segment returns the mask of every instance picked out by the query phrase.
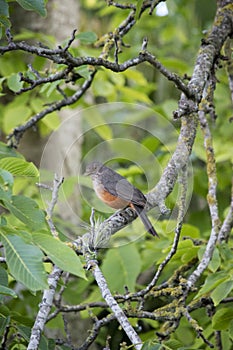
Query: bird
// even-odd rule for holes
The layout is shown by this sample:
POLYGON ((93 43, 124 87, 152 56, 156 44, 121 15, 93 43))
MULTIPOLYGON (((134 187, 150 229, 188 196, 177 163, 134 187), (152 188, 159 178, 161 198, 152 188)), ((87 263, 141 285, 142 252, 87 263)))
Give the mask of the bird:
POLYGON ((96 194, 103 202, 112 208, 117 209, 123 209, 129 206, 133 209, 140 218, 146 229, 151 235, 159 237, 152 224, 146 214, 144 209, 147 202, 146 198, 140 190, 134 186, 124 177, 110 168, 98 161, 95 161, 87 165, 84 175, 91 177, 93 183, 93 187, 96 194))

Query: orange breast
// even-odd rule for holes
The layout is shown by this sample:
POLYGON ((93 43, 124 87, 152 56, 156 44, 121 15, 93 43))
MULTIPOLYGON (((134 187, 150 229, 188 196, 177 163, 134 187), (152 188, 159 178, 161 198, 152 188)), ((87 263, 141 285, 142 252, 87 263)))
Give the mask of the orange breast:
POLYGON ((122 199, 111 194, 105 190, 103 189, 98 188, 98 190, 96 190, 96 193, 101 200, 109 206, 115 209, 120 209, 124 208, 129 205, 129 202, 126 201, 122 199))

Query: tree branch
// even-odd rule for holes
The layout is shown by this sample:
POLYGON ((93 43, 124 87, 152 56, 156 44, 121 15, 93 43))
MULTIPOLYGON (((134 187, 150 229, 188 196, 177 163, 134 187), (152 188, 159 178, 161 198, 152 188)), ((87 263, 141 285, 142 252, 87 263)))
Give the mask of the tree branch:
POLYGON ((52 272, 48 278, 48 283, 49 289, 45 290, 42 297, 42 301, 41 301, 39 310, 37 314, 36 319, 31 331, 31 334, 29 342, 27 349, 30 350, 37 350, 38 348, 42 332, 43 332, 45 324, 47 320, 47 317, 51 309, 53 302, 53 300, 57 286, 57 284, 59 280, 62 273, 62 272, 58 267, 54 266, 52 272))
MULTIPOLYGON (((31 334, 27 350, 37 350, 39 346, 40 339, 48 316, 52 306, 54 297, 58 282, 60 278, 62 273, 61 269, 56 266, 54 266, 52 271, 48 278, 48 283, 49 289, 44 290, 41 303, 37 314, 36 319, 31 331, 31 334)), ((57 237, 56 230, 51 218, 54 207, 56 204, 58 196, 58 192, 61 185, 63 181, 63 178, 59 179, 55 176, 54 180, 54 184, 52 192, 52 199, 47 210, 47 213, 49 217, 49 225, 51 229, 51 232, 54 237, 57 237)))
POLYGON ((58 102, 56 102, 51 105, 42 111, 38 113, 24 124, 14 129, 12 133, 8 136, 8 140, 10 140, 11 147, 12 146, 17 147, 21 138, 26 130, 27 130, 33 126, 45 116, 49 114, 66 106, 73 104, 81 98, 86 91, 90 86, 94 78, 96 71, 93 71, 90 75, 89 79, 85 80, 85 81, 79 90, 77 91, 70 97, 65 98, 58 102))
MULTIPOLYGON (((204 141, 204 145, 206 152, 207 169, 208 183, 208 189, 207 200, 210 212, 212 228, 209 240, 207 244, 206 249, 200 263, 194 271, 189 277, 187 283, 188 289, 190 289, 196 282, 203 272, 207 267, 212 257, 213 253, 217 240, 219 231, 220 223, 218 211, 218 205, 216 191, 217 193, 217 182, 216 163, 215 159, 213 146, 211 133, 209 127, 208 122, 205 115, 206 112, 205 107, 206 95, 204 94, 203 98, 202 107, 199 112, 199 116, 202 132, 203 130, 204 141)), ((208 91, 208 83, 205 90, 208 91)))
POLYGON ((176 228, 175 230, 175 234, 173 243, 170 251, 164 260, 159 266, 155 275, 152 280, 147 286, 147 287, 140 292, 136 293, 141 296, 142 296, 146 294, 154 287, 158 280, 163 270, 175 253, 176 253, 180 237, 181 230, 183 225, 183 221, 185 213, 185 204, 187 192, 187 167, 185 167, 182 172, 180 176, 181 190, 180 197, 177 203, 179 209, 176 228))
POLYGON ((102 295, 106 302, 113 312, 114 315, 117 320, 124 330, 131 342, 134 346, 136 350, 140 350, 142 347, 142 341, 129 322, 126 316, 112 295, 108 287, 105 279, 100 269, 96 260, 93 260, 86 252, 85 256, 87 264, 87 269, 91 269, 91 271, 97 283, 102 295))

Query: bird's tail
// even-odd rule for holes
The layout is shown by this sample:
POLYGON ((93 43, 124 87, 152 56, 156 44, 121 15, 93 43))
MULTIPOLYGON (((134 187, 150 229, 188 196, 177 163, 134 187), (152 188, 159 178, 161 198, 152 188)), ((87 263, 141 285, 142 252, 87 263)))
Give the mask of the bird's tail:
POLYGON ((140 218, 144 225, 148 233, 153 234, 151 235, 159 237, 158 233, 155 230, 152 224, 146 214, 144 210, 142 209, 145 209, 134 204, 133 206, 137 214, 140 218))

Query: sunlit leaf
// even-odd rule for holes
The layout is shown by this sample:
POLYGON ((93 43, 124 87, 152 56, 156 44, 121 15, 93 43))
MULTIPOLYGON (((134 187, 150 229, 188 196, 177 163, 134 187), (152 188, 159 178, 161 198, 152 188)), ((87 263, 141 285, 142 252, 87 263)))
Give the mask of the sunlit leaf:
POLYGON ((24 122, 26 120, 31 116, 31 109, 23 104, 18 106, 14 105, 10 106, 10 104, 5 111, 4 116, 3 122, 3 126, 4 132, 8 134, 9 133, 13 130, 12 129, 24 122))
POLYGON ((104 275, 107 280, 112 291, 124 292, 124 286, 128 287, 130 291, 135 291, 135 286, 136 280, 140 271, 141 265, 141 259, 137 249, 134 244, 127 244, 127 245, 115 248, 109 250, 104 260, 102 268, 104 275))
POLYGON ((90 71, 88 67, 89 66, 84 65, 84 66, 77 67, 75 70, 76 74, 77 73, 81 76, 86 79, 89 79, 90 77, 90 71))
MULTIPOLYGON (((221 263, 221 261, 218 248, 215 248, 213 253, 212 258, 208 266, 208 267, 212 272, 216 272, 218 269, 221 263)), ((201 260, 206 248, 204 247, 205 246, 201 247, 198 253, 199 260, 201 260)))
POLYGON ((40 209, 35 201, 27 197, 19 195, 20 196, 13 196, 8 200, 4 200, 4 206, 14 215, 32 230, 37 230, 44 226, 45 224, 45 216, 44 212, 40 209))
POLYGON ((75 252, 63 242, 55 238, 44 233, 39 233, 37 232, 33 234, 33 240, 49 257, 57 266, 63 270, 71 273, 82 278, 85 278, 85 274, 81 262, 79 258, 75 252))
POLYGON ((7 80, 7 84, 10 90, 14 91, 12 92, 17 92, 21 90, 23 86, 23 82, 22 82, 20 77, 19 74, 14 74, 10 76, 7 80))
POLYGON ((10 157, 6 157, 0 160, 0 167, 10 172, 12 175, 33 177, 37 177, 39 176, 39 172, 35 165, 31 162, 28 162, 23 159, 10 157))
POLYGON ((87 44, 91 44, 95 42, 96 42, 97 38, 97 37, 96 33, 92 32, 82 32, 76 35, 76 39, 78 39, 82 42, 80 43, 87 44))
POLYGON ((210 295, 213 301, 215 306, 217 306, 223 299, 227 297, 232 290, 233 288, 233 281, 231 280, 229 281, 225 281, 216 287, 216 288, 210 295))
POLYGON ((14 290, 11 289, 7 287, 0 285, 0 294, 8 296, 15 298, 17 298, 17 295, 14 290))
POLYGON ((199 291, 195 298, 201 297, 200 296, 208 293, 214 289, 220 284, 227 280, 229 278, 225 271, 221 271, 219 272, 213 273, 207 277, 204 284, 199 291))
POLYGON ((87 121, 90 126, 94 129, 97 134, 105 140, 109 140, 113 138, 113 135, 111 127, 105 121, 105 120, 97 110, 96 110, 94 114, 94 119, 92 114, 86 115, 85 121, 87 121))

